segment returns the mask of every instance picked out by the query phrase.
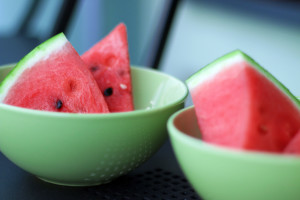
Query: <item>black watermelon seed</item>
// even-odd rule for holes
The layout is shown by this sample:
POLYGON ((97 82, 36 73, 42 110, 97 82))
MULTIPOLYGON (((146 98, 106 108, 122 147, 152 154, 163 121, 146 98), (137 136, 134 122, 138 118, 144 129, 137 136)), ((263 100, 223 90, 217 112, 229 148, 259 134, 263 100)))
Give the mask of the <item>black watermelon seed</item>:
POLYGON ((94 72, 98 70, 100 68, 97 66, 91 66, 90 69, 93 73, 94 72))
POLYGON ((113 90, 110 86, 109 88, 105 89, 104 94, 103 92, 104 96, 111 96, 113 94, 113 90))
POLYGON ((58 99, 56 102, 56 109, 61 109, 63 105, 62 101, 58 99))

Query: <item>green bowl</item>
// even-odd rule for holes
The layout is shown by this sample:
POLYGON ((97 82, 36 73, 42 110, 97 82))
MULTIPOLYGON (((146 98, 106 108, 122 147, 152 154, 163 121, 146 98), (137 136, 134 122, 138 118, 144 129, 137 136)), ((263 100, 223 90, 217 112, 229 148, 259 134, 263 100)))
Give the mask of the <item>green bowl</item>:
POLYGON ((198 128, 197 120, 195 114, 194 107, 188 107, 173 114, 169 119, 167 124, 172 146, 179 163, 184 173, 191 184, 201 197, 205 200, 300 200, 300 157, 292 156, 235 150, 206 143, 201 140, 201 134, 198 128))
MULTIPOLYGON (((106 183, 133 170, 151 157, 162 145, 168 136, 166 127, 166 123, 171 114, 183 107, 188 91, 184 83, 175 78, 160 72, 140 67, 132 67, 132 78, 134 101, 136 110, 131 112, 100 114, 80 114, 39 111, 0 104, 0 149, 4 155, 18 166, 43 180, 57 184, 74 186, 95 185, 106 183)), ((11 70, 12 66, 0 67, 0 81, 11 70)))

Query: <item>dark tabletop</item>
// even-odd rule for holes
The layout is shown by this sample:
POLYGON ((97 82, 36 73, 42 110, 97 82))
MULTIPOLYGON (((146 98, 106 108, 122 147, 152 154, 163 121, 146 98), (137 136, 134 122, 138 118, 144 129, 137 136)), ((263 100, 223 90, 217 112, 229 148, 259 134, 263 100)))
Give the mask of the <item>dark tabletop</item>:
POLYGON ((135 199, 139 200, 162 199, 179 200, 200 199, 186 180, 176 160, 169 140, 167 140, 160 150, 148 161, 130 173, 115 180, 110 183, 102 185, 89 187, 80 187, 60 186, 45 182, 24 171, 11 162, 0 152, 0 200, 17 200, 64 199, 70 199, 74 200, 79 199, 110 199, 114 200, 123 199, 135 199))

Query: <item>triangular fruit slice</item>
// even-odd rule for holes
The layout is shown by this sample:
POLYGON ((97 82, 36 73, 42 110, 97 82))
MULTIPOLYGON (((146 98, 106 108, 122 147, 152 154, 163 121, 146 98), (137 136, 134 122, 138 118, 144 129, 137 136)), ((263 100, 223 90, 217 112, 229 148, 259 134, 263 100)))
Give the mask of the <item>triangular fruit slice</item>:
POLYGON ((299 157, 300 153, 300 128, 297 133, 288 144, 285 148, 283 153, 287 154, 298 155, 299 157))
POLYGON ((97 85, 92 75, 79 55, 66 38, 62 32, 41 44, 24 57, 8 75, 3 81, 0 86, 0 102, 3 103, 26 108, 49 111, 83 113, 104 113, 108 112, 108 108, 103 96, 97 85))
POLYGON ((132 92, 131 75, 129 55, 128 46, 126 26, 122 23, 117 26, 104 38, 96 44, 90 49, 82 55, 82 59, 87 63, 89 68, 97 82, 100 89, 101 90, 108 105, 110 112, 117 112, 132 111, 134 107, 132 92))
POLYGON ((241 51, 236 50, 218 59, 200 70, 191 76, 186 82, 189 88, 194 105, 198 122, 204 141, 235 148, 271 152, 282 152, 285 147, 297 132, 300 128, 300 108, 299 101, 277 80, 268 72, 260 66, 252 59, 241 51))

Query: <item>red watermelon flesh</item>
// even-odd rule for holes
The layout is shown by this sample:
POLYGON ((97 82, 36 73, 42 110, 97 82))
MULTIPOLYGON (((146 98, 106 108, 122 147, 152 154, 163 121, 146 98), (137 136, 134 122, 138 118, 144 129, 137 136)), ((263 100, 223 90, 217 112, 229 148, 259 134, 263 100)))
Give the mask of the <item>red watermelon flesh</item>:
POLYGON ((110 112, 117 112, 132 111, 134 107, 132 92, 130 64, 127 36, 126 26, 122 23, 116 27, 103 39, 96 44, 90 49, 81 56, 84 61, 86 62, 89 69, 92 73, 97 82, 99 87, 103 94, 108 106, 110 112))
POLYGON ((300 127, 300 114, 299 109, 295 103, 290 100, 279 88, 262 73, 245 60, 238 60, 240 61, 229 63, 226 67, 197 86, 190 88, 191 95, 193 100, 200 129, 202 133, 203 139, 205 141, 224 146, 242 149, 271 152, 282 152, 291 139, 295 136, 300 127))
POLYGON ((285 154, 300 155, 300 129, 299 129, 295 136, 293 138, 288 144, 285 148, 284 151, 285 154))
MULTIPOLYGON (((56 39, 64 40, 65 44, 59 48, 41 58, 29 68, 25 69, 18 79, 10 89, 3 101, 3 103, 26 108, 41 110, 61 112, 84 113, 107 113, 108 109, 107 105, 92 75, 81 58, 69 42, 65 39, 64 35, 60 34, 51 39, 52 41, 47 43, 54 43, 56 39)), ((36 58, 33 52, 23 58, 24 62, 29 63, 36 58)), ((39 50, 35 49, 36 53, 39 50)))

